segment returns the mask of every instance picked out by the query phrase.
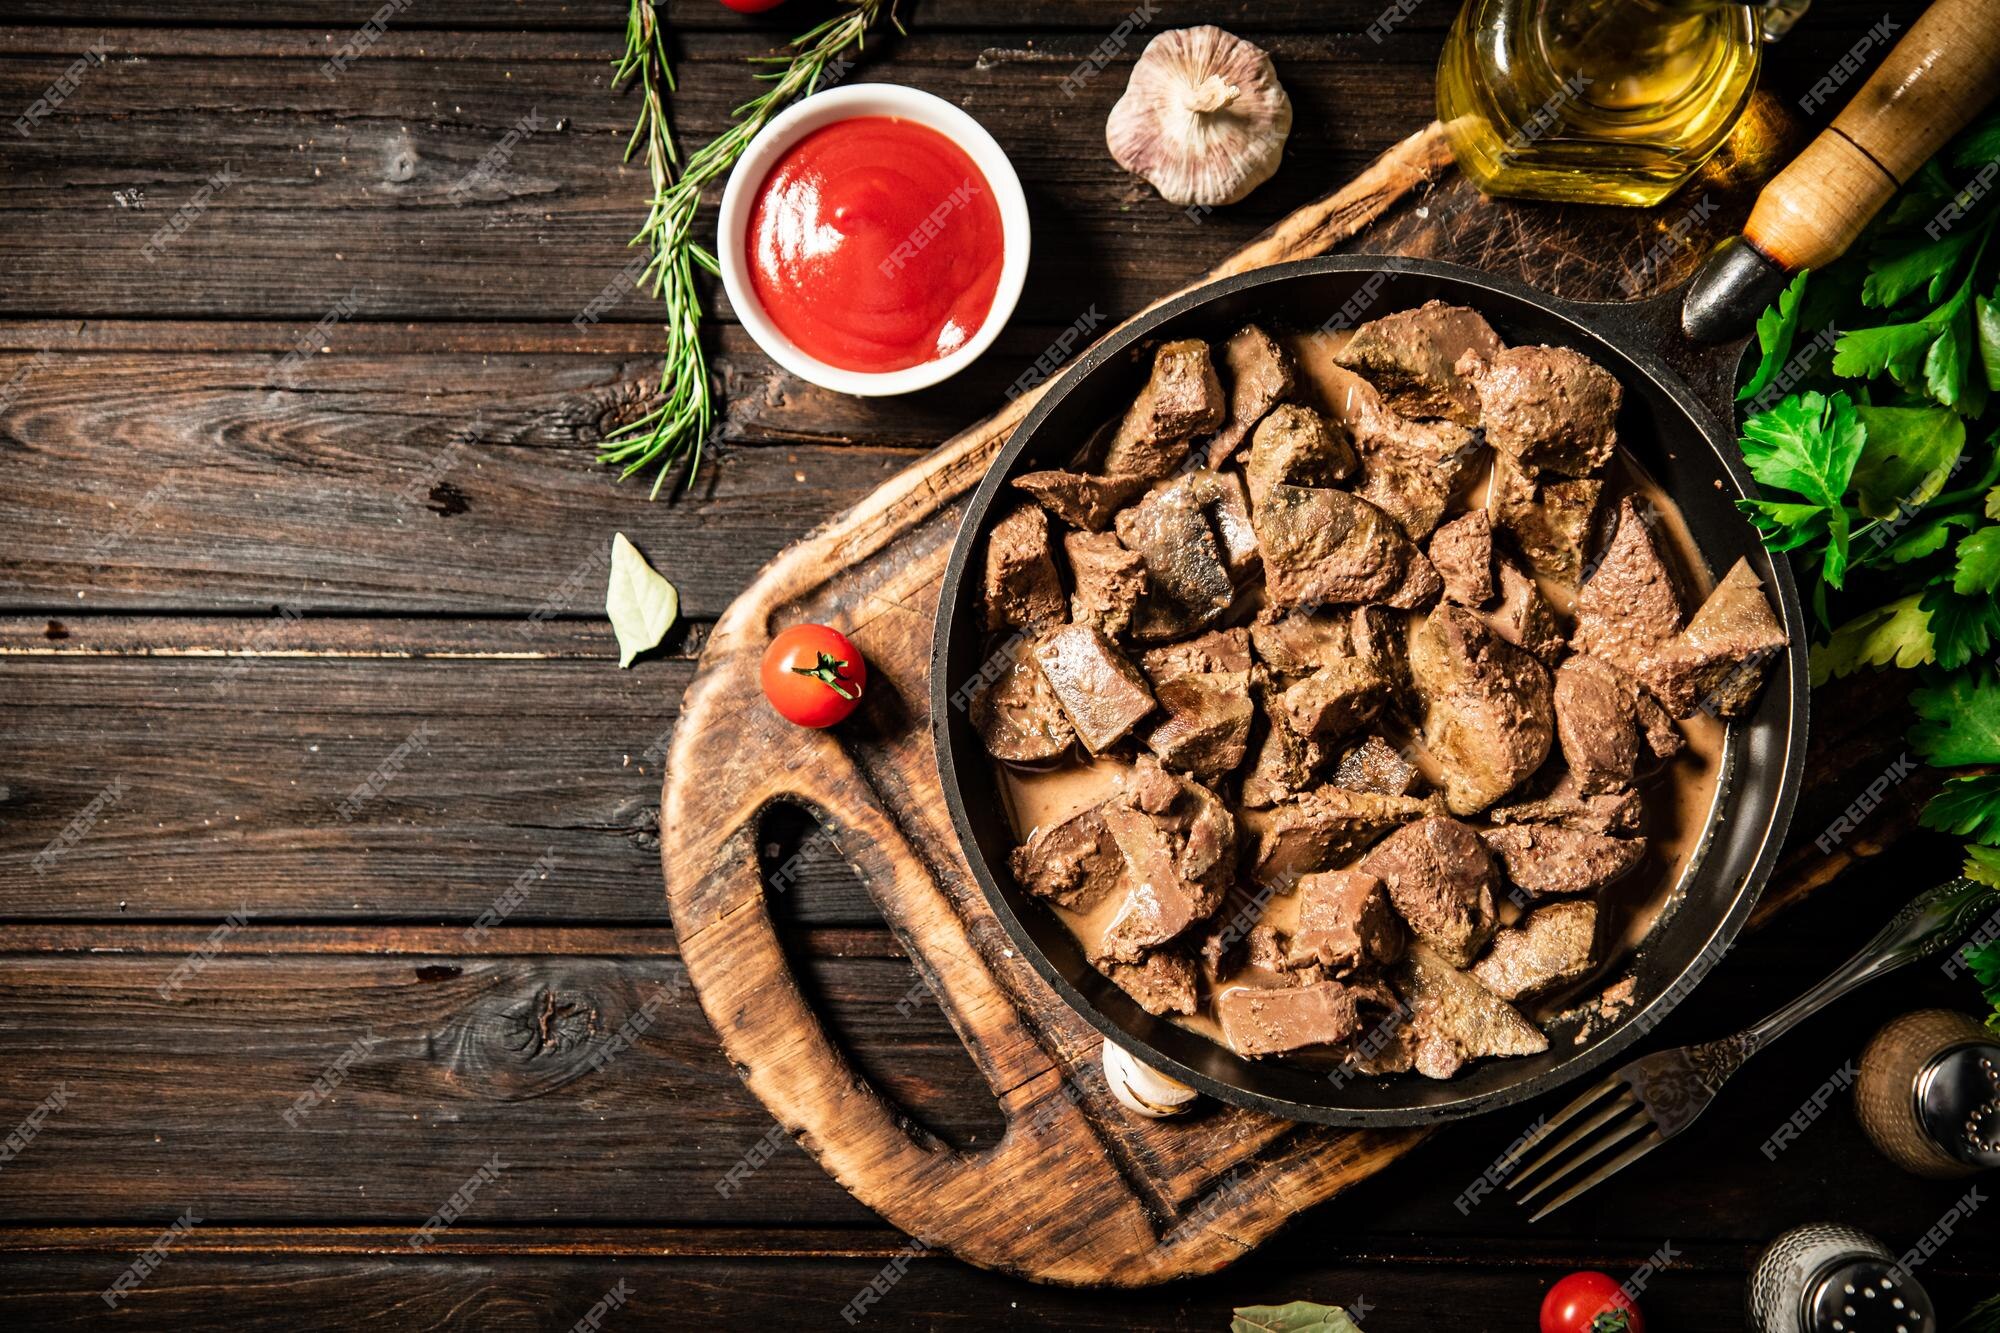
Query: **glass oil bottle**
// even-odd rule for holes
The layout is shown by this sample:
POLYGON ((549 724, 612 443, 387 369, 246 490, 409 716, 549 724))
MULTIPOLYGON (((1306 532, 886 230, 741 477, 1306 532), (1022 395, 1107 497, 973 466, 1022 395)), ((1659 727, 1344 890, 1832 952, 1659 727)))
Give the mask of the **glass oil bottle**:
POLYGON ((1460 168, 1486 193, 1546 200, 1647 206, 1666 198, 1721 147, 1750 101, 1759 69, 1763 6, 1727 0, 1466 0, 1447 40, 1437 75, 1438 108, 1460 168))

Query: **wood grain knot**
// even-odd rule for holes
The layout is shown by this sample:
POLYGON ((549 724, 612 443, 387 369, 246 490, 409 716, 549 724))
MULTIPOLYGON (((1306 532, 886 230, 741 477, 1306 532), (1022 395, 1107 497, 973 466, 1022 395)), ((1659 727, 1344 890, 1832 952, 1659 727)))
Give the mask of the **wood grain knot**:
POLYGON ((447 1033, 447 1058, 452 1080, 470 1095, 495 1101, 519 1101, 538 1097, 603 1068, 612 1057, 604 1053, 612 1046, 629 1047, 630 1041, 619 1041, 620 1028, 639 1006, 610 962, 588 962, 578 965, 540 966, 527 976, 476 969, 467 977, 489 987, 447 1033))

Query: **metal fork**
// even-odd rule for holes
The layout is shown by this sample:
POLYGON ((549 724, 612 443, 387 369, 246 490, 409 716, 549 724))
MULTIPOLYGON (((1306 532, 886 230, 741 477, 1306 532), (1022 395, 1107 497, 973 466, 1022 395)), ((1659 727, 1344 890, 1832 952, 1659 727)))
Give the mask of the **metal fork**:
POLYGON ((1934 955, 1971 931, 1981 908, 1995 903, 1993 889, 1959 878, 1920 895, 1900 910, 1874 938, 1842 966, 1796 1000, 1735 1035, 1716 1041, 1659 1052, 1630 1062, 1580 1096, 1502 1157, 1497 1169, 1512 1173, 1505 1186, 1512 1191, 1539 1176, 1539 1181, 1516 1197, 1523 1206, 1617 1148, 1624 1150, 1544 1204, 1529 1220, 1535 1222, 1612 1176, 1689 1127, 1709 1105, 1725 1081, 1756 1052, 1829 1003, 1857 987, 1909 963, 1934 955), (1588 1111, 1588 1117, 1517 1172, 1513 1167, 1559 1130, 1588 1111))

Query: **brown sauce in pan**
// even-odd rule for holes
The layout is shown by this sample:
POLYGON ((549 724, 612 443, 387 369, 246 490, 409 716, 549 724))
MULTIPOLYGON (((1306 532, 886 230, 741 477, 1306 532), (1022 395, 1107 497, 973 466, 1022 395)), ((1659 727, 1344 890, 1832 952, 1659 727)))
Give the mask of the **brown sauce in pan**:
MULTIPOLYGON (((1700 711, 1677 723, 1688 744, 1675 759, 1639 781, 1648 851, 1640 867, 1594 894, 1599 911, 1599 964, 1590 977, 1540 1001, 1519 1006, 1527 1017, 1541 1025, 1591 996, 1622 968, 1673 901, 1675 890, 1701 846, 1713 813, 1727 740, 1727 724, 1700 711)), ((1101 802, 1116 790, 1129 763, 1085 756, 1040 769, 998 763, 1003 800, 1018 842, 1101 802)), ((1676 562, 1692 607, 1705 598, 1715 581, 1676 504, 1622 447, 1605 472, 1607 506, 1624 493, 1641 497, 1661 519, 1656 529, 1676 562)), ((1331 359, 1348 334, 1315 332, 1286 338, 1300 369, 1300 395, 1329 418, 1351 415, 1351 393, 1366 382, 1331 359)), ((1120 907, 1119 895, 1109 893, 1089 910, 1077 911, 1046 903, 1092 955, 1120 907)), ((1440 769, 1416 737, 1385 723, 1378 729, 1408 755, 1434 786, 1440 769)), ((1289 934, 1297 916, 1297 893, 1271 895, 1255 919, 1289 934)), ((1552 580, 1538 583, 1568 630, 1575 590, 1552 580)), ((1221 987, 1288 985, 1284 975, 1244 966, 1221 987)), ((1222 1043, 1212 995, 1204 1012, 1171 1020, 1222 1043)), ((1453 513, 1484 506, 1491 473, 1481 473, 1453 506, 1453 513)), ((1264 811, 1238 809, 1239 843, 1253 845, 1264 811)), ((1501 924, 1511 924, 1521 913, 1503 892, 1498 900, 1501 924)), ((1233 895, 1216 914, 1216 921, 1230 920, 1242 903, 1233 895)), ((1244 623, 1254 615, 1255 598, 1250 604, 1227 623, 1244 623)))

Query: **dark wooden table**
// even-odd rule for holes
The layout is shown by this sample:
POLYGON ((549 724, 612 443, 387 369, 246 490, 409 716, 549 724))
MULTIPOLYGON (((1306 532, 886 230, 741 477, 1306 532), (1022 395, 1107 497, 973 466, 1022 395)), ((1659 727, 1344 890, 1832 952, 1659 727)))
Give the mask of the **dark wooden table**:
MULTIPOLYGON (((629 293, 596 325, 571 321, 623 268, 645 181, 619 157, 634 105, 608 88, 620 5, 413 0, 338 78, 320 68, 378 8, 374 1, 12 0, 0 39, 0 108, 11 123, 57 86, 61 105, 0 145, 0 1136, 23 1127, 0 1159, 0 1328, 84 1327, 110 1315, 102 1294, 130 1270, 118 1317, 142 1327, 568 1329, 610 1294, 602 1327, 845 1327, 839 1311, 906 1243, 821 1174, 738 1083, 681 979, 656 865, 659 760, 706 627, 767 558, 985 410, 1056 332, 1092 308, 1113 319, 1177 284, 1425 122, 1449 0, 1423 0, 1377 42, 1375 0, 1158 5, 1151 27, 1220 21, 1270 48, 1298 109, 1284 171, 1245 204, 1194 222, 1113 168, 1101 132, 1133 50, 1068 100, 1058 86, 1128 14, 1128 0, 921 0, 906 7, 909 35, 873 43, 859 73, 936 90, 984 120, 1019 165, 1039 227, 1035 267, 1014 323, 981 365, 951 386, 889 403, 837 399, 778 372, 723 315, 713 345, 725 406, 707 466, 688 495, 654 504, 592 462, 595 444, 644 400, 657 375, 655 310, 629 293), (684 618, 664 654, 617 672, 597 564, 613 530, 628 531, 681 588, 684 618), (469 202, 451 188, 528 113, 543 125, 469 202), (477 1178, 465 1213, 419 1254, 407 1237, 477 1178), (490 934, 467 929, 510 891, 519 906, 490 934), (399 750, 380 791, 341 808, 399 750)), ((1973 998, 1930 969, 1847 1001, 1749 1068, 1704 1124, 1609 1188, 1529 1231, 1504 1204, 1452 1202, 1531 1116, 1458 1127, 1217 1278, 1133 1295, 1041 1289, 924 1255, 868 1317, 874 1326, 1226 1327, 1231 1305, 1298 1298, 1367 1306, 1370 1330, 1527 1328, 1545 1283, 1576 1265, 1624 1276, 1663 1257, 1644 1297, 1656 1329, 1734 1328, 1745 1269, 1763 1240, 1803 1220, 1845 1220, 1908 1246, 1964 1191, 1902 1177, 1868 1150, 1843 1096, 1774 1162, 1759 1147, 1894 1012, 1973 998)), ((814 861, 782 902, 796 963, 864 1069, 945 1138, 984 1142, 998 1112, 849 871, 814 861)), ((1949 859, 1947 847, 1905 841, 1760 933, 1681 1009, 1657 1041, 1708 1036, 1795 995, 1949 859)), ((676 0, 683 141, 705 140, 751 87, 745 63, 828 8, 803 0, 759 21, 676 0)), ((1769 70, 1773 87, 1802 91, 1883 14, 1876 0, 1822 0, 1769 70)), ((1920 1274, 1952 1312, 2000 1282, 1994 1213, 1978 1213, 1920 1274)), ((777 860, 804 835, 782 819, 769 832, 777 860)), ((1893 792, 1876 828, 1908 819, 1893 792)))

